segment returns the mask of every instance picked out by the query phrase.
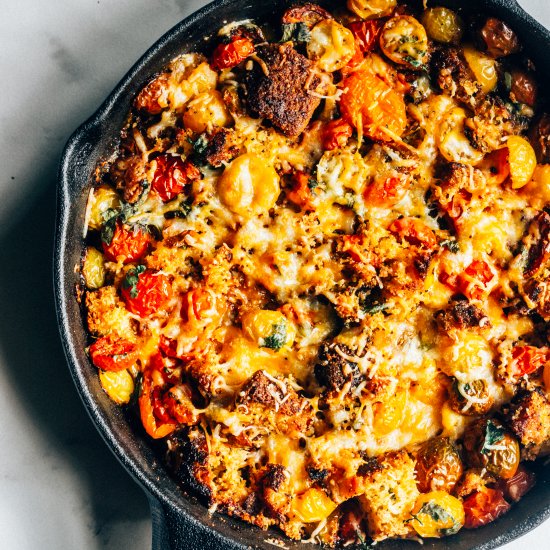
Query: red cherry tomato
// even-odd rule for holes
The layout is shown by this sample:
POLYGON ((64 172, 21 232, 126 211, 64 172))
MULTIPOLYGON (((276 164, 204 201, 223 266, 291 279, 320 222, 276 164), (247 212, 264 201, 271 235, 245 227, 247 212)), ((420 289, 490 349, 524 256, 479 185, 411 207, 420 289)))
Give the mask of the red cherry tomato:
POLYGON ((389 230, 411 244, 417 246, 421 246, 428 249, 434 249, 437 245, 437 241, 434 231, 417 218, 411 217, 404 217, 394 221, 390 226, 389 230))
POLYGON ((410 177, 406 174, 401 174, 391 177, 384 177, 376 179, 366 187, 364 194, 367 202, 375 206, 388 207, 394 206, 398 202, 403 199, 410 186, 410 177))
POLYGON ((182 307, 181 315, 184 320, 193 325, 207 324, 221 315, 217 308, 216 297, 214 293, 205 288, 197 288, 190 291, 185 295, 182 307))
POLYGON ((103 248, 106 258, 111 261, 117 261, 121 260, 125 263, 135 262, 147 254, 151 243, 151 236, 147 230, 139 226, 130 227, 122 223, 118 219, 110 243, 103 242, 103 248))
POLYGON ((384 26, 385 20, 378 19, 378 20, 357 21, 350 23, 348 27, 354 35, 355 41, 356 44, 362 53, 366 53, 371 51, 376 46, 381 30, 384 26))
POLYGON ((152 371, 146 371, 143 376, 140 396, 138 401, 139 405, 141 421, 148 435, 155 439, 159 439, 168 435, 175 430, 177 426, 174 420, 167 414, 165 409, 160 402, 159 395, 160 397, 159 388, 154 386, 152 379, 152 371))
POLYGON ((253 43, 249 38, 236 38, 230 42, 231 43, 218 45, 213 54, 211 66, 215 69, 220 70, 234 67, 239 64, 256 50, 253 43))
POLYGON ((457 283, 459 291, 470 299, 481 299, 486 292, 489 284, 496 276, 488 263, 484 261, 475 260, 468 266, 462 274, 458 276, 457 283))
POLYGON ((507 512, 510 508, 510 504, 504 499, 502 491, 485 487, 467 497, 463 502, 465 513, 465 528, 472 529, 488 524, 507 512))
POLYGON ((95 343, 90 346, 89 351, 90 358, 95 366, 105 371, 111 371, 115 372, 124 370, 132 366, 135 362, 137 358, 137 350, 135 344, 127 340, 110 335, 98 339, 95 343))
POLYGON ((342 119, 341 118, 329 122, 323 129, 322 135, 323 149, 328 150, 332 150, 343 147, 346 145, 353 132, 351 125, 342 119))
POLYGON ((172 293, 170 281, 169 277, 165 274, 149 270, 142 272, 138 272, 136 268, 129 271, 122 284, 121 290, 121 294, 126 306, 129 311, 142 317, 147 317, 160 310, 165 303, 170 299, 172 293))
POLYGON ((295 204, 305 211, 311 211, 315 210, 315 206, 313 202, 313 194, 310 181, 312 176, 304 172, 299 171, 294 173, 292 176, 292 188, 287 191, 287 198, 295 204))
POLYGON ((497 487, 503 492, 505 498, 509 501, 514 502, 518 502, 530 489, 534 487, 536 480, 535 474, 527 470, 521 464, 512 478, 500 481, 497 487))
POLYGON ((165 154, 156 158, 156 168, 151 186, 151 189, 157 193, 163 202, 167 202, 175 198, 178 194, 182 193, 186 185, 192 181, 200 179, 200 172, 197 167, 189 161, 182 161, 181 157, 165 154))
POLYGON ((512 364, 512 373, 518 378, 524 375, 533 373, 541 367, 545 365, 550 359, 550 348, 546 347, 538 348, 534 346, 527 346, 515 346, 512 352, 513 361, 512 364))

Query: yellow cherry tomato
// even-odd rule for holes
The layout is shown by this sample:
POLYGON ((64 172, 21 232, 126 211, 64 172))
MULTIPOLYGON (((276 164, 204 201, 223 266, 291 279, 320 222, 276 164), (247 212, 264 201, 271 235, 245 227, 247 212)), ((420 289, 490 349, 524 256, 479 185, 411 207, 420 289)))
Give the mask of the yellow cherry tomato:
POLYGON ((134 382, 132 377, 128 371, 124 370, 116 372, 112 371, 105 371, 99 370, 99 379, 102 387, 109 397, 117 404, 124 404, 128 403, 134 391, 134 382))
POLYGON ((422 494, 418 497, 412 512, 413 518, 410 523, 415 530, 421 537, 430 538, 437 538, 454 534, 458 532, 464 524, 465 518, 464 508, 462 502, 445 491, 433 491, 428 493, 422 494))
POLYGON ((319 522, 327 518, 336 508, 337 504, 328 497, 322 490, 316 488, 312 488, 295 497, 292 502, 291 509, 295 516, 301 521, 305 523, 310 523, 319 522))
POLYGON ((496 63, 494 59, 470 46, 465 46, 463 51, 465 59, 476 79, 481 86, 483 93, 487 94, 496 88, 498 81, 498 77, 496 69, 496 63))
POLYGON ((509 158, 510 174, 513 188, 518 189, 526 185, 532 178, 537 166, 537 161, 535 152, 529 141, 520 136, 513 135, 508 138, 506 143, 509 153, 509 158))
POLYGON ((374 431, 377 436, 384 436, 390 433, 401 425, 404 418, 404 414, 408 401, 408 393, 406 390, 399 391, 386 401, 373 404, 373 411, 374 415, 373 424, 374 431))

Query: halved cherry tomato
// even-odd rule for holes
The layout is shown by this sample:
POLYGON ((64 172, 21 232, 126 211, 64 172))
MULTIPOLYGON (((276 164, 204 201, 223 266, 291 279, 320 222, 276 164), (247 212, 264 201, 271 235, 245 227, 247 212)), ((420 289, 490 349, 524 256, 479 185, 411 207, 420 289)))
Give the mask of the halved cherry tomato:
POLYGON ((376 206, 387 207, 393 206, 403 199, 410 186, 410 177, 406 174, 399 174, 395 176, 383 177, 376 179, 366 187, 364 194, 366 202, 376 206))
POLYGON ((234 67, 239 64, 250 55, 254 53, 255 49, 253 42, 247 38, 234 38, 231 42, 226 44, 224 43, 218 45, 213 54, 212 62, 211 64, 214 69, 220 70, 234 67))
POLYGON ((531 374, 550 361, 550 348, 545 346, 540 348, 533 346, 526 345, 524 346, 515 346, 512 352, 513 361, 512 362, 512 374, 518 378, 524 375, 531 374))
POLYGON ((313 194, 311 184, 312 176, 304 172, 297 171, 292 176, 292 187, 286 194, 288 199, 305 211, 312 211, 316 208, 313 203, 313 194))
POLYGON ((400 137, 403 133, 407 123, 405 102, 403 96, 372 70, 363 69, 353 73, 343 80, 341 87, 344 91, 340 101, 342 118, 358 130, 362 130, 363 134, 373 139, 385 142, 392 141, 394 136, 400 137))
POLYGON ((109 335, 98 339, 89 349, 89 355, 94 365, 102 370, 116 372, 124 370, 132 366, 135 362, 137 358, 137 349, 135 344, 127 340, 109 335))
POLYGON ((372 50, 376 45, 381 31, 385 21, 381 19, 373 19, 375 20, 358 21, 350 23, 348 27, 352 32, 354 36, 356 44, 362 53, 366 53, 372 50))
POLYGON ((163 202, 167 202, 173 199, 184 190, 185 186, 192 181, 200 179, 201 175, 197 167, 189 161, 182 161, 181 157, 165 154, 156 158, 156 167, 151 187, 151 189, 157 193, 163 202))
POLYGON ((495 150, 485 156, 484 160, 477 167, 485 172, 488 184, 498 185, 507 180, 510 175, 509 152, 507 147, 495 150))
POLYGON ((486 262, 482 260, 474 260, 465 270, 464 272, 458 275, 443 273, 439 277, 442 282, 451 288, 463 294, 469 299, 479 300, 488 295, 497 279, 497 275, 493 268, 486 262))
POLYGON ((155 388, 152 381, 152 374, 149 370, 144 373, 141 388, 141 392, 138 400, 141 420, 144 427, 148 435, 155 439, 163 438, 173 432, 177 426, 174 420, 166 414, 166 410, 159 401, 159 394, 158 387, 155 388), (164 421, 159 417, 165 418, 164 421))
POLYGON ((502 491, 485 487, 467 497, 463 502, 465 514, 465 528, 472 529, 488 524, 507 512, 510 508, 510 504, 504 499, 502 491))
POLYGON ((332 150, 343 147, 346 145, 353 132, 352 126, 342 119, 340 118, 329 122, 323 129, 322 135, 323 149, 328 150, 332 150))
POLYGON ((194 325, 199 324, 209 323, 220 315, 216 307, 216 297, 214 293, 205 288, 197 288, 187 293, 184 298, 181 313, 184 320, 194 325))
POLYGON ((132 277, 131 281, 128 276, 122 283, 121 294, 126 306, 129 311, 142 317, 146 317, 158 311, 170 298, 172 293, 170 281, 169 277, 162 273, 151 270, 147 270, 140 272, 131 270, 129 273, 132 277))
POLYGON ((411 217, 404 217, 396 220, 390 225, 389 230, 401 237, 406 241, 416 246, 421 246, 428 249, 434 249, 437 245, 437 241, 434 231, 417 218, 411 217))
MULTIPOLYGON (((149 362, 149 367, 161 373, 164 381, 167 383, 174 384, 178 383, 181 378, 181 361, 177 358, 173 356, 168 356, 164 354, 164 348, 161 344, 160 351, 152 355, 149 362)), ((171 344, 173 341, 169 340, 162 336, 161 339, 161 343, 163 339, 171 344)))
POLYGON ((133 227, 124 224, 118 219, 110 243, 103 242, 103 250, 106 258, 111 261, 117 261, 122 260, 124 264, 134 262, 145 256, 149 249, 151 242, 151 234, 144 228, 137 225, 133 227))

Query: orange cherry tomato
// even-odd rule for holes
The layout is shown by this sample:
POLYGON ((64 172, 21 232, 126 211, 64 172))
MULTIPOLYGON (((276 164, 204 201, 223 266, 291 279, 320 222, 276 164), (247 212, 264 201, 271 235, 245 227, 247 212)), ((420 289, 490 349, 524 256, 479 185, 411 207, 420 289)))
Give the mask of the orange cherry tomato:
POLYGON ((235 38, 230 43, 226 44, 223 43, 218 45, 213 54, 211 66, 215 69, 220 70, 234 67, 240 63, 254 52, 255 48, 253 43, 250 39, 242 37, 244 38, 235 38))
POLYGON ((121 286, 121 294, 126 306, 129 311, 142 317, 147 317, 160 310, 165 303, 171 298, 172 291, 169 277, 162 273, 151 270, 140 271, 138 268, 132 269, 128 272, 121 286))
POLYGON ((163 202, 167 202, 173 199, 184 190, 185 186, 192 181, 200 179, 201 175, 197 167, 189 161, 182 161, 181 157, 165 154, 156 158, 156 167, 151 186, 151 189, 157 193, 163 202))
POLYGON ((329 122, 323 129, 322 134, 323 150, 332 150, 343 147, 346 145, 353 132, 352 126, 342 119, 341 118, 329 122))
POLYGON ((312 211, 316 208, 313 203, 313 193, 311 187, 312 176, 304 172, 295 172, 292 176, 292 188, 287 193, 287 198, 295 204, 305 211, 312 211))
POLYGON ((143 88, 136 98, 134 104, 137 109, 144 111, 150 114, 160 114, 164 107, 160 105, 159 100, 168 89, 168 74, 163 74, 153 80, 143 88))
POLYGON ((406 174, 399 174, 396 176, 376 178, 371 184, 367 185, 364 193, 365 199, 371 205, 383 207, 392 207, 404 198, 410 186, 410 177, 406 174))
POLYGON ((469 529, 478 528, 491 522, 507 512, 510 508, 510 504, 504 499, 502 491, 485 487, 467 497, 463 502, 465 514, 465 527, 469 529))
POLYGON ((174 431, 177 426, 174 420, 166 412, 166 408, 159 402, 159 388, 154 386, 152 380, 152 371, 146 371, 143 376, 140 396, 138 400, 141 420, 144 427, 148 435, 153 438, 157 439, 165 437, 174 431))
POLYGON ((344 91, 340 101, 340 106, 342 118, 358 130, 362 130, 363 134, 373 139, 385 142, 393 141, 393 136, 401 137, 407 125, 405 101, 402 94, 397 91, 377 74, 370 70, 364 69, 353 73, 343 80, 341 87, 344 91))
POLYGON ((124 370, 132 366, 135 362, 138 356, 137 349, 135 344, 127 340, 109 335, 98 339, 89 349, 89 354, 93 364, 102 370, 116 372, 124 370))
POLYGON ((457 282, 459 290, 469 299, 481 299, 486 293, 489 288, 489 284, 493 281, 496 275, 489 264, 485 261, 475 260, 466 268, 463 274, 459 275, 457 282))
POLYGON ((147 254, 151 243, 151 235, 145 228, 136 225, 132 228, 124 224, 119 220, 117 220, 113 234, 110 243, 103 242, 103 249, 106 259, 113 261, 117 261, 121 260, 125 263, 135 262, 147 254))
POLYGON ((420 246, 429 249, 434 249, 437 245, 437 240, 434 231, 417 218, 411 217, 404 217, 394 221, 390 226, 389 230, 411 244, 416 246, 420 246))
POLYGON ((539 348, 534 346, 524 345, 526 346, 515 346, 512 352, 513 361, 512 362, 512 374, 518 378, 524 375, 531 374, 547 363, 550 359, 550 348, 546 347, 539 348))
POLYGON ((181 315, 183 319, 193 325, 208 323, 220 316, 216 306, 216 298, 214 293, 205 288, 197 288, 187 293, 184 298, 181 315))

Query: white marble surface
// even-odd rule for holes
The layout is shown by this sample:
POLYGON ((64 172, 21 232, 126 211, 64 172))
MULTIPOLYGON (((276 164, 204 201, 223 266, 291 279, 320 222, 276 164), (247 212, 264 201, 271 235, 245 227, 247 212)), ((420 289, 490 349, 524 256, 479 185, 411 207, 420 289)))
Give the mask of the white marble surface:
MULTIPOLYGON (((54 194, 56 165, 64 143, 73 130, 90 115, 143 51, 177 22, 205 2, 200 0, 0 0, 0 267, 0 519, 0 548, 8 550, 107 549, 150 549, 151 529, 147 500, 104 445, 82 407, 65 364, 58 338, 51 289, 51 254, 54 219, 54 194)), ((506 549, 549 548, 550 526, 550 521, 506 549)), ((546 0, 521 0, 524 7, 550 27, 550 6, 546 0)))

